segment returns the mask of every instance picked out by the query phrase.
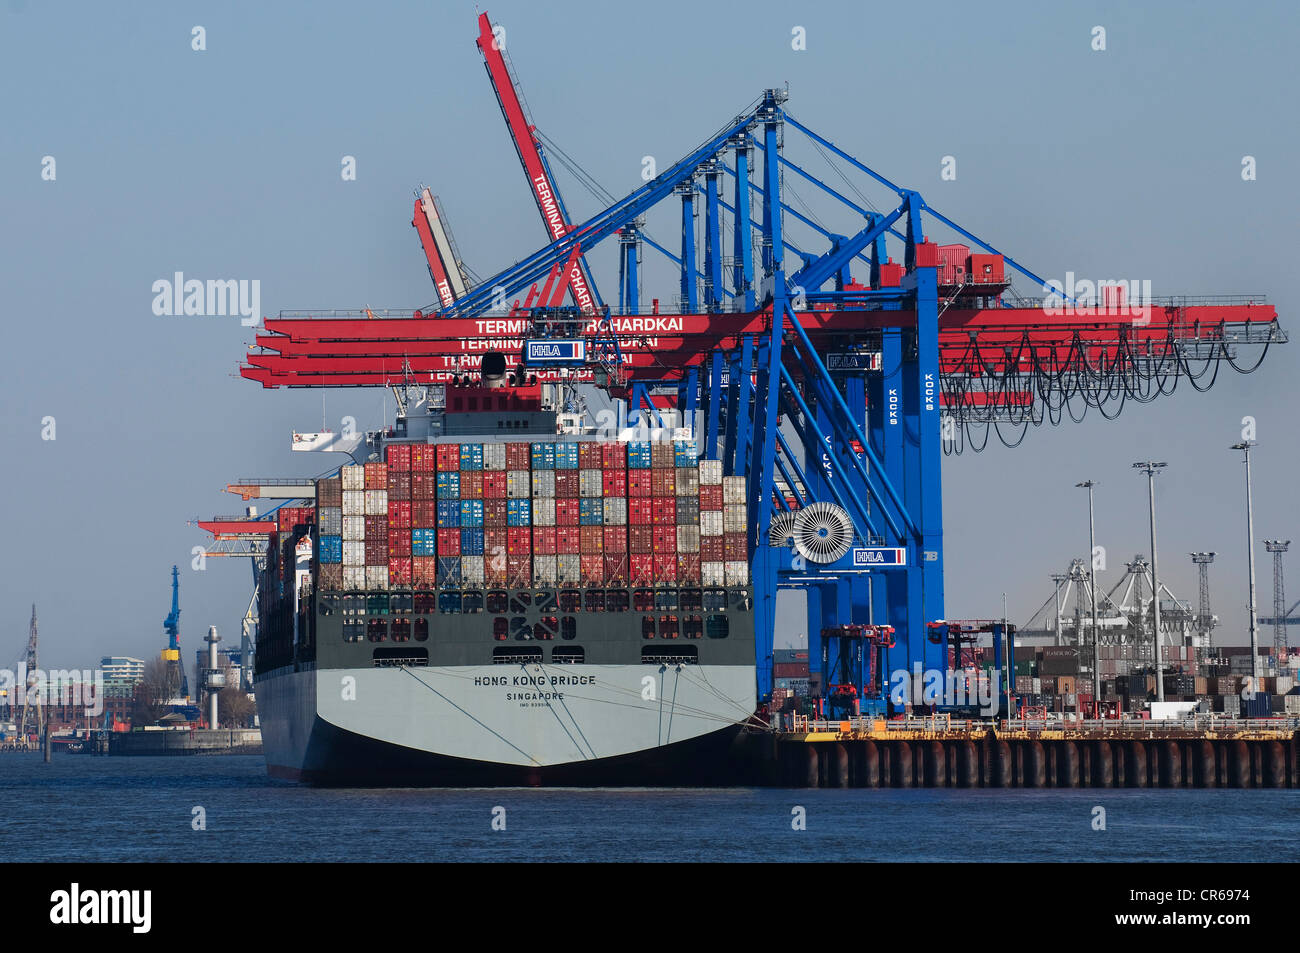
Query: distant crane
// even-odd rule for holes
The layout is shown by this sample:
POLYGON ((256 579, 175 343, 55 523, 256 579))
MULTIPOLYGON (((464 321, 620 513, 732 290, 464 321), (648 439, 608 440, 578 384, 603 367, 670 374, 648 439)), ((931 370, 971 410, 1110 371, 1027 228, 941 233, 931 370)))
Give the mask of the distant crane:
POLYGON ((1203 648, 1210 649, 1212 642, 1213 618, 1211 614, 1211 608, 1208 578, 1208 567, 1213 561, 1216 554, 1212 552, 1198 552, 1189 554, 1198 568, 1199 584, 1199 599, 1197 623, 1202 639, 1203 648))
POLYGON ((40 688, 37 673, 39 668, 38 651, 38 629, 36 607, 33 603, 29 631, 29 636, 25 658, 26 668, 23 703, 19 727, 19 737, 24 746, 31 735, 44 736, 45 720, 39 692, 40 688))
POLYGON ((1279 660, 1286 656, 1288 649, 1288 639, 1287 630, 1288 620, 1285 602, 1282 558, 1289 548, 1289 540, 1264 540, 1266 550, 1273 554, 1274 562, 1274 610, 1272 619, 1263 621, 1271 621, 1274 627, 1274 658, 1279 660))
POLYGON ((168 663, 169 675, 176 675, 180 678, 170 678, 171 683, 180 685, 180 695, 187 698, 189 694, 187 677, 180 661, 179 630, 179 617, 181 611, 179 605, 179 568, 174 564, 172 571, 172 602, 170 612, 164 621, 164 629, 169 637, 168 648, 163 651, 162 658, 168 663))

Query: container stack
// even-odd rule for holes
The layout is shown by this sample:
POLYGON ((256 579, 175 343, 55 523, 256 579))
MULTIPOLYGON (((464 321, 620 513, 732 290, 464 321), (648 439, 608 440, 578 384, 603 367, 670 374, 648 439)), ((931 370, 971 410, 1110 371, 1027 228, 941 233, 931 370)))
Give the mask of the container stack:
POLYGON ((694 441, 669 442, 526 442, 389 446, 385 462, 343 467, 339 476, 317 482, 321 525, 318 553, 322 587, 349 590, 401 588, 485 588, 673 586, 743 587, 749 584, 746 488, 744 477, 724 477, 719 460, 698 461, 694 441))

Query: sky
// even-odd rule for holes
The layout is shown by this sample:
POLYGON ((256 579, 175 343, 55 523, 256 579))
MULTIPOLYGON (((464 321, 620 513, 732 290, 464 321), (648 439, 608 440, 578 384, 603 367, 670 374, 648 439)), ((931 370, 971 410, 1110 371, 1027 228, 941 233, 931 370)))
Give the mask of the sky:
MULTIPOLYGON (((190 551, 206 539, 191 520, 243 508, 223 487, 238 477, 319 473, 288 449, 291 429, 380 425, 386 400, 381 390, 271 391, 239 378, 236 368, 254 334, 235 317, 155 316, 153 282, 180 272, 190 277, 259 279, 262 310, 424 306, 435 297, 410 218, 413 189, 426 183, 438 194, 468 265, 486 278, 545 244, 544 232, 474 44, 477 10, 469 3, 64 3, 0 0, 0 267, 9 315, 0 363, 0 433, 7 451, 0 472, 0 667, 22 656, 32 602, 38 605, 45 665, 91 667, 105 654, 150 657, 163 646, 172 564, 181 565, 182 647, 191 652, 210 623, 235 640, 252 581, 244 561, 211 559, 195 572, 190 551), (340 176, 343 156, 356 157, 356 180, 340 176)), ((1150 279, 1154 294, 1267 294, 1286 328, 1293 328, 1300 137, 1294 118, 1300 14, 1294 4, 929 3, 923 18, 906 4, 752 2, 741 6, 664 1, 650 5, 492 3, 537 126, 617 196, 638 188, 646 155, 662 169, 743 109, 765 88, 789 85, 789 113, 1044 276, 1150 279), (940 179, 942 157, 956 158, 956 179, 940 179), (1255 157, 1256 179, 1242 180, 1242 157, 1255 157), (1106 50, 1092 49, 1095 26, 1105 27, 1106 50)), ((1170 463, 1156 483, 1161 578, 1186 600, 1197 598, 1191 550, 1216 550, 1211 586, 1223 642, 1245 641, 1246 539, 1241 453, 1229 452, 1247 415, 1256 419, 1255 538, 1300 538, 1294 476, 1299 469, 1300 342, 1274 348, 1255 375, 1224 374, 1206 395, 1187 389, 1121 416, 1032 431, 1021 446, 944 459, 947 616, 1000 617, 1003 592, 1011 619, 1023 622, 1052 592, 1051 576, 1087 550, 1086 478, 1097 480, 1097 539, 1110 553, 1107 588, 1123 560, 1148 551, 1146 482, 1129 464, 1152 457, 1170 463)), ((672 274, 647 255, 646 299, 678 294, 672 274)), ((601 207, 561 172, 559 182, 575 219, 601 207)), ((607 299, 617 291, 612 246, 591 256, 607 299)), ((1272 602, 1271 561, 1257 544, 1258 601, 1266 614, 1272 602)), ((789 644, 804 627, 784 613, 775 644, 789 644)), ((675 241, 674 224, 650 224, 658 239, 675 241)))

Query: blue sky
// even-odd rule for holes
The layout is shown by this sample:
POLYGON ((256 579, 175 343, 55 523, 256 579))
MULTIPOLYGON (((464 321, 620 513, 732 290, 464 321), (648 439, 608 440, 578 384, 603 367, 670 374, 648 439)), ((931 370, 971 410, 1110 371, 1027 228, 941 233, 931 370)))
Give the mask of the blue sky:
MULTIPOLYGON (((4 137, 0 152, 0 266, 9 311, 0 385, 5 456, 0 497, 7 544, 0 552, 0 663, 20 656, 31 602, 39 603, 46 663, 87 666, 104 654, 152 655, 162 645, 172 563, 182 565, 182 643, 192 650, 209 623, 233 638, 249 592, 247 566, 211 560, 203 573, 188 570, 190 549, 205 539, 187 519, 241 508, 221 487, 238 476, 305 473, 288 449, 288 432, 320 425, 321 393, 262 390, 235 373, 251 333, 234 318, 155 317, 151 283, 173 274, 260 279, 264 313, 293 308, 420 307, 434 298, 410 216, 413 188, 424 182, 438 193, 468 264, 486 277, 544 244, 544 234, 476 50, 473 5, 428 3, 4 3, 0 5, 4 137), (357 157, 357 181, 340 179, 341 156, 357 157), (57 440, 41 440, 43 417, 56 417, 57 440), (205 27, 207 50, 191 50, 193 26, 205 27), (57 160, 55 181, 40 177, 45 155, 57 160)), ((639 186, 643 155, 668 164, 771 86, 790 84, 790 113, 1044 275, 1151 279, 1154 294, 1266 293, 1287 326, 1294 311, 1297 246, 1296 8, 1289 4, 930 3, 923 18, 907 5, 758 3, 543 4, 493 3, 537 125, 616 195, 639 186), (957 180, 939 180, 941 156, 957 157, 957 180), (1256 156, 1258 180, 1242 182, 1242 156, 1256 156), (1107 50, 1089 48, 1094 25, 1107 28, 1107 50), (807 49, 791 50, 793 27, 805 27, 807 49)), ((1186 598, 1196 598, 1190 550, 1217 550, 1211 585, 1225 640, 1244 641, 1245 547, 1240 455, 1229 452, 1246 414, 1257 418, 1256 537, 1296 538, 1298 344, 1276 348, 1255 376, 1224 375, 1207 395, 1186 390, 1120 417, 1034 431, 1018 450, 995 448, 944 462, 949 616, 998 616, 1003 592, 1019 621, 1052 592, 1049 576, 1086 548, 1086 501, 1074 482, 1098 479, 1098 540, 1117 562, 1147 550, 1145 481, 1128 464, 1152 455, 1171 464, 1158 483, 1162 576, 1186 598)), ((376 390, 326 393, 325 418, 378 425, 384 396, 376 390)), ((560 177, 572 213, 583 218, 598 208, 571 180, 560 177)), ((669 272, 649 267, 647 297, 677 294, 669 272)), ((1260 604, 1271 605, 1269 562, 1259 546, 1260 604)), ((597 257, 598 279, 614 292, 610 262, 597 257)))

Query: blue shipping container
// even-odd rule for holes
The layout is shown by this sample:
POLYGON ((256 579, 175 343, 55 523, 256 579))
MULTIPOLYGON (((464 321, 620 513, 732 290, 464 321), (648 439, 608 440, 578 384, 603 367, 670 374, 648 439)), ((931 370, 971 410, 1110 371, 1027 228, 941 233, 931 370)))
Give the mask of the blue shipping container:
POLYGON ((484 530, 480 528, 463 528, 461 532, 461 555, 466 556, 482 555, 484 551, 484 530))
POLYGON ((437 561, 437 586, 444 588, 459 588, 461 584, 461 569, 462 565, 460 556, 452 557, 439 557, 437 561))
POLYGON ((342 562, 342 537, 338 535, 322 535, 319 541, 319 561, 323 564, 333 564, 342 562))
POLYGON ((460 500, 437 500, 437 527, 442 528, 458 528, 461 524, 460 520, 461 514, 460 500))
POLYGON ((459 505, 460 523, 462 527, 482 526, 484 521, 484 515, 483 500, 462 500, 459 505))
POLYGON ((675 452, 675 467, 692 467, 697 465, 697 450, 695 440, 679 440, 674 442, 675 452))
POLYGON ((458 471, 437 472, 437 496, 438 500, 449 499, 460 499, 460 480, 458 471))
POLYGON ((460 470, 483 470, 483 449, 482 444, 462 444, 460 450, 460 470))
POLYGON ((555 469, 578 469, 578 445, 573 443, 555 444, 555 469))
POLYGON ((551 443, 542 443, 538 442, 531 445, 531 451, 532 469, 554 469, 556 465, 555 445, 551 443))
POLYGON ((628 468, 633 469, 650 469, 652 465, 650 443, 642 441, 628 443, 628 468))
POLYGON ((507 525, 511 527, 526 527, 531 525, 531 501, 526 499, 507 500, 507 525))
POLYGON ((604 503, 603 499, 582 498, 580 502, 579 525, 603 525, 604 519, 604 503))
POLYGON ((412 556, 436 556, 436 530, 420 528, 412 529, 412 556))

